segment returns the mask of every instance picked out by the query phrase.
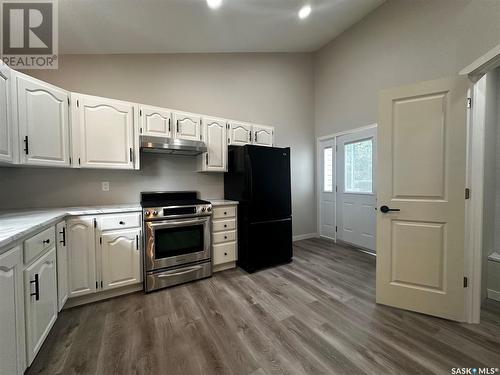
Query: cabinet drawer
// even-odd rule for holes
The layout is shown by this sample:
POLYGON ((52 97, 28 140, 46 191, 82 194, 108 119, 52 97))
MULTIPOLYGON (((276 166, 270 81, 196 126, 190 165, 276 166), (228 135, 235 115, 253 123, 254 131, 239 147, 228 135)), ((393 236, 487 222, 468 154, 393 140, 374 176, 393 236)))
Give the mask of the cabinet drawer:
POLYGON ((232 206, 224 206, 220 207, 214 207, 213 210, 213 219, 223 218, 228 217, 235 217, 236 213, 236 207, 232 206))
POLYGON ((214 244, 226 242, 232 242, 236 241, 236 231, 229 231, 225 232, 221 232, 215 233, 213 235, 213 242, 214 244))
POLYGON ((43 231, 24 241, 24 263, 26 264, 35 258, 45 250, 50 247, 55 246, 55 231, 54 227, 50 227, 43 231))
POLYGON ((221 220, 213 221, 212 226, 213 233, 214 232, 232 230, 236 229, 236 220, 234 219, 231 219, 227 220, 221 220))
POLYGON ((223 264, 228 262, 232 262, 236 261, 236 245, 235 241, 230 243, 226 243, 213 245, 213 264, 216 265, 223 264))
POLYGON ((99 227, 101 231, 122 229, 131 228, 141 227, 141 213, 135 212, 136 213, 123 214, 103 215, 98 218, 99 223, 99 227))

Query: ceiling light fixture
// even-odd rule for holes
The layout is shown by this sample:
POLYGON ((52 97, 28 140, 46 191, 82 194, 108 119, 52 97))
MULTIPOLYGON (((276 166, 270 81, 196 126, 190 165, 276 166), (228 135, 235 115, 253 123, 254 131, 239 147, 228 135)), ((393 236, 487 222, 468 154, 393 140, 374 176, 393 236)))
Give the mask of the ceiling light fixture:
POLYGON ((222 0, 207 0, 207 4, 211 9, 215 9, 219 8, 222 4, 222 0))
POLYGON ((306 18, 310 15, 311 11, 311 6, 309 5, 305 5, 299 10, 298 15, 298 16, 300 19, 304 19, 306 18))

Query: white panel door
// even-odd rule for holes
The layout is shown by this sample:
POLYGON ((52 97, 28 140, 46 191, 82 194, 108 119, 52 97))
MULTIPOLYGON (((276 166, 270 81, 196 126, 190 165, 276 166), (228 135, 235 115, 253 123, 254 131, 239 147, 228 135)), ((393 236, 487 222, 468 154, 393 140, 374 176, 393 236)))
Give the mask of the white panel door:
POLYGON ((167 109, 163 108, 141 105, 139 108, 140 112, 141 130, 141 134, 147 136, 172 137, 171 128, 171 111, 167 109))
POLYGON ((14 151, 15 137, 13 123, 11 115, 11 71, 6 65, 0 62, 0 162, 14 163, 15 161, 14 151))
POLYGON ((227 153, 228 149, 227 144, 227 125, 226 120, 214 118, 206 117, 202 120, 205 134, 206 134, 205 138, 208 151, 200 156, 201 157, 202 169, 204 171, 219 171, 223 172, 227 170, 227 153))
POLYGON ((58 310, 61 311, 64 305, 68 298, 68 262, 67 249, 66 222, 62 221, 56 225, 56 234, 57 238, 56 242, 57 256, 57 274, 58 296, 58 310))
POLYGON ((173 112, 173 120, 175 127, 175 138, 178 139, 191 140, 198 141, 202 140, 201 131, 201 119, 199 115, 192 114, 180 112, 173 112))
POLYGON ((24 295, 22 268, 22 254, 20 246, 8 251, 0 256, 0 320, 1 324, 0 345, 0 374, 15 374, 19 375, 23 374, 26 367, 25 334, 24 295))
POLYGON ((130 230, 123 230, 103 233, 101 237, 101 264, 102 286, 103 290, 111 289, 141 282, 140 248, 141 238, 141 229, 134 229, 130 230))
POLYGON ((26 334, 28 365, 30 365, 41 347, 44 341, 57 318, 58 312, 57 289, 56 248, 54 247, 24 271, 25 306, 26 310, 26 334))
POLYGON ((319 162, 318 170, 319 174, 319 226, 320 236, 331 239, 336 239, 335 208, 335 155, 335 141, 333 138, 325 141, 320 141, 318 150, 319 162))
POLYGON ((337 200, 338 204, 336 213, 337 223, 337 239, 362 248, 375 252, 376 244, 376 156, 377 134, 376 127, 337 137, 337 200))
POLYGON ((252 143, 252 125, 240 122, 229 121, 229 132, 230 130, 229 139, 229 143, 232 145, 244 145, 252 143))
POLYGON ((68 279, 69 297, 75 297, 95 292, 97 287, 96 284, 95 237, 94 219, 91 217, 78 217, 67 220, 67 234, 68 256, 68 279))
POLYGON ((134 132, 136 117, 138 113, 138 106, 132 103, 85 95, 74 94, 73 106, 75 110, 74 123, 73 129, 78 138, 76 141, 79 147, 74 149, 78 154, 78 160, 81 168, 131 169, 136 168, 135 160, 138 156, 138 150, 134 141, 134 132))
POLYGON ((378 201, 379 209, 377 215, 377 302, 384 304, 463 322, 465 306, 463 282, 464 272, 464 248, 465 204, 464 193, 466 177, 466 92, 468 84, 466 79, 450 78, 386 90, 381 92, 378 134, 378 201))
POLYGON ((69 115, 69 92, 46 83, 16 72, 17 100, 17 115, 19 130, 21 160, 22 164, 49 166, 58 166, 62 167, 70 165, 69 115))
POLYGON ((272 147, 274 144, 274 128, 269 126, 257 125, 253 125, 253 144, 255 145, 266 146, 272 147))

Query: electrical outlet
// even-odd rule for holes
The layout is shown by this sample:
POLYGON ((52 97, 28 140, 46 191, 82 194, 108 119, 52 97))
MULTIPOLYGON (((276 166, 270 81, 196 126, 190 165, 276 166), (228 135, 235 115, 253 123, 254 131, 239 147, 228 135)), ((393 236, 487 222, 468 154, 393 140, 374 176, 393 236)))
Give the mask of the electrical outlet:
POLYGON ((110 190, 110 185, 108 181, 103 181, 102 184, 102 191, 105 191, 106 192, 110 190))

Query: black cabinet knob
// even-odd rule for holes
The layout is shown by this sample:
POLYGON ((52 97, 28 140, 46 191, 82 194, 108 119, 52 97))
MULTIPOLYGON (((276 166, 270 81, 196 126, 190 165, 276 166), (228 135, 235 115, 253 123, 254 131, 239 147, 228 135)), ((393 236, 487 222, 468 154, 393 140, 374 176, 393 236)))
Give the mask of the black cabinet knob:
POLYGON ((227 256, 227 253, 225 251, 224 255, 227 256))
POLYGON ((120 221, 119 224, 121 225, 125 225, 125 222, 124 221, 120 221))
POLYGON ((43 244, 49 244, 50 243, 50 239, 46 239, 48 240, 43 240, 43 244))

